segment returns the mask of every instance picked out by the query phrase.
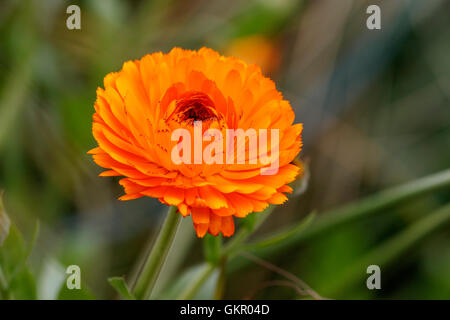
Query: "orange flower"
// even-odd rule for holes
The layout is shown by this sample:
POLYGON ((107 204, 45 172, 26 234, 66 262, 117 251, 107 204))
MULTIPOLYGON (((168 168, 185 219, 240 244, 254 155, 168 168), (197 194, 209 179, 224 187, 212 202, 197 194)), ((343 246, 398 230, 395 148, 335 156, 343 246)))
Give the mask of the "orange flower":
MULTIPOLYGON (((301 168, 291 163, 300 151, 302 124, 293 124, 295 115, 288 101, 284 100, 272 81, 262 75, 260 68, 255 65, 248 65, 239 59, 221 56, 211 49, 203 48, 198 51, 192 51, 175 48, 167 54, 157 53, 144 56, 141 60, 125 62, 121 71, 108 74, 104 80, 104 89, 98 87, 93 120, 93 134, 99 146, 90 151, 97 165, 109 169, 100 176, 123 176, 120 182, 126 193, 120 200, 130 200, 145 196, 157 198, 164 204, 176 206, 183 216, 191 215, 198 236, 202 237, 208 232, 213 235, 231 236, 235 230, 233 217, 242 218, 252 212, 262 212, 269 204, 282 204, 287 198, 285 194, 293 191, 288 185, 300 174, 301 168), (195 135, 196 125, 201 120, 200 134, 204 137, 208 129, 214 128, 224 136, 229 129, 255 130, 257 137, 261 138, 261 128, 279 131, 279 141, 266 150, 256 153, 256 163, 252 161, 251 135, 244 140, 245 162, 232 161, 239 157, 239 142, 231 151, 227 150, 222 154, 233 160, 208 164, 204 162, 178 163, 173 160, 173 152, 178 150, 183 139, 172 139, 176 129, 184 129, 195 135), (272 175, 262 174, 262 170, 271 166, 276 159, 278 170, 272 175), (261 159, 275 149, 279 150, 268 164, 261 159)), ((181 158, 191 152, 195 155, 210 148, 214 140, 209 137, 209 143, 192 143, 180 153, 181 158)), ((222 143, 226 148, 230 141, 223 138, 222 143)), ((273 137, 265 138, 270 142, 274 141, 273 137)), ((211 154, 220 155, 217 150, 211 154)))

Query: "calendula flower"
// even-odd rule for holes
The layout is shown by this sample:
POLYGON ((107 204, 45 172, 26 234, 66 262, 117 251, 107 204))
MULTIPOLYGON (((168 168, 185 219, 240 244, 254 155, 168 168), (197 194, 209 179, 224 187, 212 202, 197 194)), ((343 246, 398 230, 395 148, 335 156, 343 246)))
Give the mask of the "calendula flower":
POLYGON ((100 176, 123 176, 120 182, 126 193, 119 199, 130 200, 145 196, 157 198, 166 205, 177 206, 182 216, 191 215, 198 236, 202 237, 208 232, 213 235, 231 236, 235 229, 233 217, 242 218, 253 212, 261 212, 270 204, 282 204, 287 198, 285 194, 293 191, 288 185, 301 173, 301 168, 291 163, 300 151, 302 124, 293 124, 295 115, 290 105, 276 88, 274 82, 262 75, 260 68, 232 57, 225 57, 210 49, 204 48, 194 51, 175 48, 167 54, 159 53, 148 54, 139 60, 125 62, 121 71, 108 74, 104 80, 104 88, 98 88, 93 119, 93 134, 99 146, 90 151, 96 163, 107 170, 100 176), (194 136, 194 141, 188 141, 189 135, 194 136))

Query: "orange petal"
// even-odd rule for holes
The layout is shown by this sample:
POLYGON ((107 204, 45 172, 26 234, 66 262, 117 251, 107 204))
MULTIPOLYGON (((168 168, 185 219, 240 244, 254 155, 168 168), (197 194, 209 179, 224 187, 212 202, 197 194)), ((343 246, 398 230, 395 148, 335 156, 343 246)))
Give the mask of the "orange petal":
POLYGON ((234 234, 235 228, 234 222, 232 216, 228 216, 226 217, 222 217, 221 231, 224 236, 229 237, 234 234))
POLYGON ((288 200, 287 196, 282 193, 277 192, 276 194, 275 194, 269 199, 268 200, 269 203, 279 205, 277 204, 281 204, 288 200))
POLYGON ((208 223, 202 223, 198 224, 194 223, 194 227, 196 231, 198 237, 203 238, 206 233, 208 230, 208 223))
POLYGON ((208 224, 210 219, 210 210, 207 208, 202 208, 194 207, 196 208, 192 208, 192 219, 195 224, 208 224))
POLYGON ((221 229, 222 222, 222 218, 214 214, 211 214, 210 217, 209 227, 208 229, 209 233, 215 236, 217 236, 219 233, 221 229))
POLYGON ((165 192, 163 196, 165 202, 166 200, 167 204, 176 206, 180 204, 180 203, 184 201, 184 191, 183 189, 167 187, 165 192))
POLYGON ((205 200, 209 208, 216 209, 223 208, 228 206, 226 199, 222 194, 213 188, 208 186, 204 187, 199 188, 200 197, 205 200))
POLYGON ((190 214, 190 210, 189 208, 186 204, 182 203, 178 205, 178 209, 179 211, 182 215, 184 217, 188 216, 190 214))

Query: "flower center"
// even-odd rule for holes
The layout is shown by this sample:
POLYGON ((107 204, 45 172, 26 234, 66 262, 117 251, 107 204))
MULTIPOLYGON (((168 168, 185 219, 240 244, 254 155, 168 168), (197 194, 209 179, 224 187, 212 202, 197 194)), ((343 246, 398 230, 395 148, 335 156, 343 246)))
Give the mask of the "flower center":
POLYGON ((177 117, 180 122, 189 122, 200 121, 217 120, 219 117, 215 108, 214 102, 205 94, 201 92, 193 91, 188 92, 181 98, 176 101, 176 107, 174 113, 177 117))

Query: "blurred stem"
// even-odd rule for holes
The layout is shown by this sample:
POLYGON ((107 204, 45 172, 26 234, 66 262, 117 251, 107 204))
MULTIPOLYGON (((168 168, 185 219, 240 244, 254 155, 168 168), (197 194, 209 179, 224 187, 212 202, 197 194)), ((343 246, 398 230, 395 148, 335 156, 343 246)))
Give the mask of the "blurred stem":
POLYGON ((0 299, 4 300, 7 299, 8 299, 8 284, 5 276, 2 269, 0 265, 0 299))
POLYGON ((205 260, 213 264, 218 262, 221 256, 222 238, 220 235, 216 236, 214 236, 208 233, 204 238, 203 241, 203 248, 204 252, 205 260))
POLYGON ((214 299, 216 300, 220 300, 223 298, 223 294, 225 289, 226 278, 226 274, 225 267, 226 263, 225 259, 223 260, 222 260, 220 264, 219 277, 217 281, 216 287, 214 295, 214 299))
POLYGON ((159 234, 138 275, 133 291, 135 297, 140 300, 149 298, 157 278, 166 258, 181 219, 181 215, 177 211, 177 206, 170 206, 168 213, 161 230, 159 234))
POLYGON ((350 267, 342 277, 337 277, 339 282, 327 290, 329 295, 334 296, 346 288, 356 283, 367 276, 366 269, 369 265, 375 264, 382 268, 388 266, 394 259, 398 257, 428 235, 433 231, 449 223, 450 221, 450 204, 448 204, 435 211, 409 226, 403 231, 389 239, 373 250, 356 263, 350 267))

